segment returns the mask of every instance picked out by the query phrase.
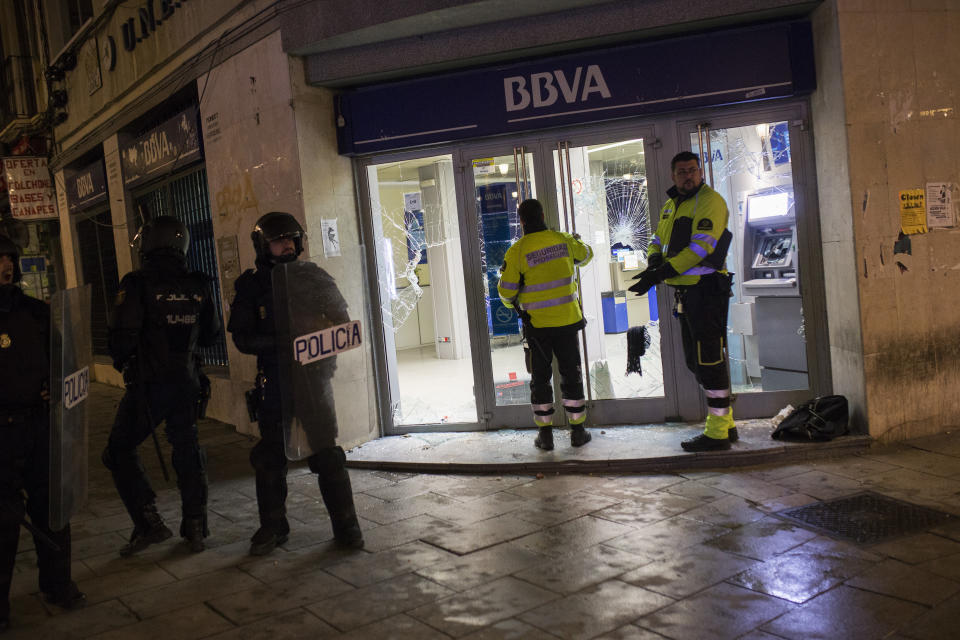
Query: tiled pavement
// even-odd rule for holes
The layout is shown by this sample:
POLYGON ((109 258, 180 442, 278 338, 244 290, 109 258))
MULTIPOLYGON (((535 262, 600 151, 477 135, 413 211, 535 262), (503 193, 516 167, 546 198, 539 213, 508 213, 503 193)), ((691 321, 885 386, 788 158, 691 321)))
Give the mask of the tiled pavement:
MULTIPOLYGON (((74 519, 74 576, 90 600, 86 609, 66 613, 47 606, 38 597, 31 539, 23 535, 12 595, 13 615, 9 638, 104 638, 115 639, 269 638, 524 639, 579 638, 632 639, 912 638, 919 640, 960 637, 960 526, 957 522, 873 546, 856 546, 792 525, 770 514, 781 510, 866 489, 960 515, 960 432, 845 456, 795 464, 663 474, 523 475, 429 475, 368 470, 350 471, 368 546, 360 552, 336 549, 313 476, 300 464, 292 469, 289 508, 293 530, 289 543, 265 559, 247 556, 248 539, 256 527, 254 487, 246 456, 253 441, 216 422, 201 426, 211 472, 211 536, 207 551, 191 556, 176 538, 126 560, 116 554, 131 529, 99 457, 119 392, 95 384, 91 444, 91 491, 87 508, 74 519)), ((161 508, 173 529, 178 524, 176 489, 161 479, 153 450, 144 446, 143 458, 156 482, 161 508)))

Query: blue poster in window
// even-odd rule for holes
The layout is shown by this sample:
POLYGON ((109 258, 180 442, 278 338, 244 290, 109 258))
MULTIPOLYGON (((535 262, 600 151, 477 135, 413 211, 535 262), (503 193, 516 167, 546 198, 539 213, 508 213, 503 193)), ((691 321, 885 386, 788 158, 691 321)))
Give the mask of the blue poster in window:
POLYGON ((424 219, 424 214, 422 210, 416 210, 414 211, 405 211, 404 216, 407 239, 407 245, 408 261, 412 262, 417 259, 416 264, 427 264, 427 247, 425 238, 424 219), (419 260, 415 257, 419 251, 419 260))
POLYGON ((773 158, 774 165, 780 165, 790 163, 790 147, 788 125, 786 122, 781 122, 772 127, 769 134, 770 146, 773 158))
POLYGON ((507 211, 508 207, 507 191, 508 183, 499 183, 479 186, 476 189, 481 214, 485 214, 503 212, 507 211))

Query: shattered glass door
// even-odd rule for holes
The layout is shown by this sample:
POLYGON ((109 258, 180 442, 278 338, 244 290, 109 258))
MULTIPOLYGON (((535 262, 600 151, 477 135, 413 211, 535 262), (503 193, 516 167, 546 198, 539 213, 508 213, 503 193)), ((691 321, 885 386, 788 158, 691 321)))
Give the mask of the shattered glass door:
POLYGON ((519 317, 514 310, 503 305, 497 290, 500 268, 507 250, 523 233, 517 214, 518 204, 526 199, 536 197, 533 155, 518 146, 511 155, 477 158, 470 159, 478 219, 482 283, 486 308, 486 322, 490 343, 491 359, 496 406, 525 405, 530 403, 529 374, 526 370, 519 317))
POLYGON ((375 238, 381 314, 384 328, 391 411, 394 426, 431 425, 453 423, 476 423, 478 419, 474 385, 453 163, 451 155, 440 155, 368 166, 367 173, 375 238))
POLYGON ((727 270, 735 274, 728 326, 728 349, 732 388, 735 393, 801 390, 809 387, 804 318, 801 294, 801 276, 798 261, 797 224, 798 214, 795 197, 789 123, 785 121, 772 121, 733 127, 711 128, 706 123, 690 134, 691 149, 703 159, 705 181, 725 198, 730 212, 729 225, 733 238, 727 259, 727 270))
POLYGON ((660 352, 660 329, 656 287, 640 297, 627 290, 633 283, 632 279, 646 267, 647 248, 652 235, 644 141, 638 138, 576 147, 561 143, 553 152, 557 197, 560 207, 561 230, 578 233, 593 248, 594 257, 590 264, 579 270, 583 311, 586 318, 584 360, 589 363, 589 400, 664 397, 663 369, 660 352), (633 362, 628 373, 628 335, 633 327, 633 362))

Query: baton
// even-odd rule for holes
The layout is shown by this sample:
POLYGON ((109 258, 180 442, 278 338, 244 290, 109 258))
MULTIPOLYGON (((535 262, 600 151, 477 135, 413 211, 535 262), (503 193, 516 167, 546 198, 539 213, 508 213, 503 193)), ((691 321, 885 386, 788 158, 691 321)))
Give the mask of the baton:
POLYGON ((149 402, 146 396, 143 367, 143 360, 141 350, 138 345, 137 363, 139 372, 139 393, 146 419, 148 420, 148 424, 162 472, 165 481, 169 482, 170 478, 156 433, 149 402))
MULTIPOLYGON (((20 520, 20 524, 39 541, 57 553, 62 551, 61 547, 54 542, 50 537, 30 522, 29 522, 24 515, 20 520)), ((8 512, 16 515, 16 512, 6 503, 0 503, 8 512)))

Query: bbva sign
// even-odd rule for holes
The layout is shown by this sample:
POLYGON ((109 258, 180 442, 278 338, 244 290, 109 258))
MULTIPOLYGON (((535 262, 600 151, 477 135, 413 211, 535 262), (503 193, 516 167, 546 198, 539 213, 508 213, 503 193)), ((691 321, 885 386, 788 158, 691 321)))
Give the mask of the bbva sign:
POLYGON ((604 98, 610 98, 611 94, 599 66, 589 64, 585 69, 581 66, 576 67, 572 78, 568 78, 563 69, 529 74, 529 84, 526 76, 515 76, 507 77, 503 79, 506 111, 510 112, 526 109, 532 104, 533 108, 548 107, 556 103, 561 95, 566 103, 585 102, 596 92, 604 98))

